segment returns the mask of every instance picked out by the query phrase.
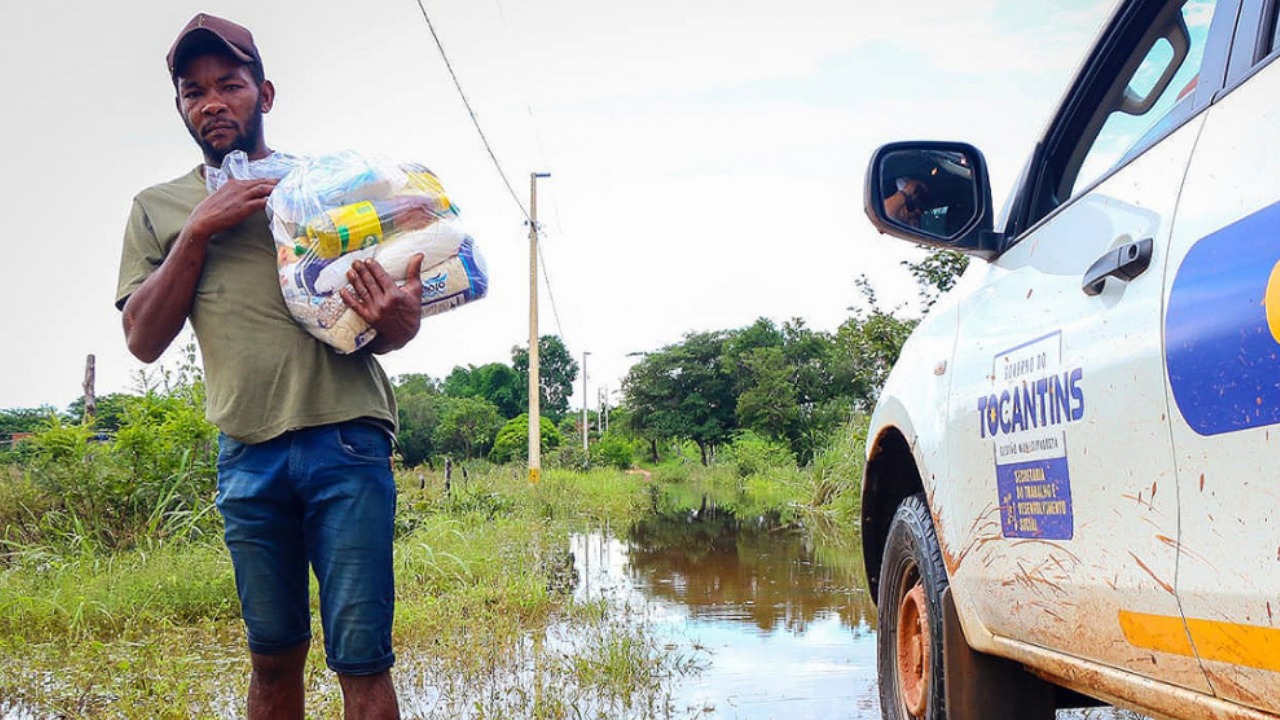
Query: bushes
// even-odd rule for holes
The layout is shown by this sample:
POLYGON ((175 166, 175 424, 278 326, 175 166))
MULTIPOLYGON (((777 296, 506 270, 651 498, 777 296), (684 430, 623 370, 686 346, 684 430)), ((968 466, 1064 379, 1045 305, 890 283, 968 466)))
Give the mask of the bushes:
MULTIPOLYGON (((528 413, 522 413, 504 424, 498 432, 489 457, 495 462, 502 463, 527 460, 528 452, 528 413)), ((544 453, 561 445, 563 437, 549 418, 540 416, 540 449, 544 453)))
POLYGON ((632 467, 635 453, 634 443, 614 434, 607 434, 594 447, 596 462, 622 470, 626 470, 632 467))
POLYGON ((739 432, 727 449, 725 459, 736 464, 739 477, 746 477, 763 474, 772 469, 785 468, 795 468, 795 457, 787 446, 779 442, 770 440, 750 430, 739 432))
POLYGON ((92 424, 66 424, 55 416, 25 444, 26 473, 1 478, 0 535, 11 547, 41 545, 49 549, 130 547, 141 540, 183 537, 216 529, 216 514, 211 511, 215 485, 216 429, 203 418, 203 401, 196 405, 191 388, 184 392, 130 398, 125 406, 121 426, 114 439, 101 435, 92 424))

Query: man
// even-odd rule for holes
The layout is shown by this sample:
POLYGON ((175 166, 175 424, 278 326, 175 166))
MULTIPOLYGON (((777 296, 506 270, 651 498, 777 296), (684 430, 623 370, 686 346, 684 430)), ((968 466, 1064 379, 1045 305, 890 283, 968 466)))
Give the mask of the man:
POLYGON ((886 213, 890 218, 910 227, 919 227, 924 209, 927 208, 930 198, 928 186, 924 183, 913 178, 908 178, 897 181, 898 190, 884 199, 884 206, 886 213))
POLYGON ((203 164, 178 179, 143 190, 135 199, 125 234, 117 298, 129 350, 146 363, 159 358, 189 317, 201 347, 207 383, 207 415, 220 428, 217 505, 223 516, 252 661, 247 713, 250 718, 303 718, 303 669, 310 642, 308 567, 317 574, 327 663, 339 676, 346 718, 397 718, 398 708, 389 670, 394 661, 390 640, 394 598, 391 551, 395 488, 389 460, 396 416, 392 390, 373 354, 398 349, 417 335, 420 319, 420 254, 410 262, 405 285, 400 289, 375 261, 354 265, 342 299, 378 332, 368 350, 344 356, 336 354, 296 325, 282 299, 275 262, 276 253, 264 209, 275 180, 231 180, 210 195, 202 178, 233 150, 243 150, 251 161, 269 156, 261 122, 274 103, 274 87, 264 76, 261 58, 249 30, 226 20, 201 13, 180 32, 167 57, 179 114, 203 155, 203 164))

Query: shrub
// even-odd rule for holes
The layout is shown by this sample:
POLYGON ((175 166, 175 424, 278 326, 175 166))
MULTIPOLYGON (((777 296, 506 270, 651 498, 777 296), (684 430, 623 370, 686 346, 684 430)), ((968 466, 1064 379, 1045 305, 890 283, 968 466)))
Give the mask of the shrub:
MULTIPOLYGON (((526 461, 528 457, 528 413, 522 414, 506 422, 498 432, 490 456, 491 460, 498 463, 517 461, 526 461)), ((563 437, 549 418, 543 415, 540 419, 541 439, 541 449, 543 454, 563 443, 563 437)))
POLYGON ((766 438, 748 430, 739 432, 727 449, 726 459, 736 464, 739 476, 744 477, 763 474, 772 469, 783 468, 795 468, 795 457, 786 445, 766 438))
POLYGON ((625 470, 632 466, 635 453, 635 448, 633 443, 617 435, 608 434, 593 447, 594 455, 599 463, 625 470))
POLYGON ((198 386, 177 392, 128 398, 120 427, 114 439, 101 435, 92 424, 67 424, 54 416, 30 441, 28 468, 33 486, 45 496, 56 499, 52 507, 42 508, 38 532, 26 531, 26 540, 64 545, 115 547, 130 546, 143 537, 160 539, 213 530, 217 515, 210 511, 215 486, 216 430, 203 416, 203 395, 198 386))

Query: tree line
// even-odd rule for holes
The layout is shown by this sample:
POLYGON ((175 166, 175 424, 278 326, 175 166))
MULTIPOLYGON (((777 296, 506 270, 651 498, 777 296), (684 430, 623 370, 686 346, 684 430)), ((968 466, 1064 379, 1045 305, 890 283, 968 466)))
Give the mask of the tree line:
MULTIPOLYGON (((642 355, 623 378, 623 404, 611 413, 610 434, 601 437, 597 421, 590 457, 581 455, 581 446, 562 440, 582 433, 577 413, 570 413, 569 400, 580 368, 560 338, 550 334, 539 339, 540 395, 543 453, 556 451, 565 464, 586 464, 594 459, 626 467, 639 452, 652 462, 661 461, 664 449, 691 442, 705 465, 713 460, 718 449, 746 432, 784 449, 800 464, 808 463, 854 415, 869 411, 904 342, 918 321, 896 309, 884 310, 868 280, 856 281, 865 299, 835 331, 814 330, 798 317, 779 324, 765 317, 738 329, 689 332, 676 342, 642 355)), ((443 380, 416 373, 394 379, 400 424, 399 451, 405 465, 416 466, 446 455, 463 461, 482 457, 497 462, 523 461, 527 455, 528 347, 519 345, 511 349, 511 363, 457 366, 443 380)), ((965 256, 943 251, 906 265, 920 286, 922 306, 927 310, 967 265, 965 256)), ((82 399, 60 413, 51 407, 0 410, 0 438, 40 429, 54 415, 58 422, 83 423, 82 399)), ((118 393, 98 397, 94 429, 105 434, 117 431, 134 395, 118 393)))
MULTIPOLYGON (((746 431, 787 447, 798 462, 806 465, 856 413, 869 412, 905 341, 919 320, 882 307, 870 282, 864 276, 855 281, 865 300, 834 332, 816 331, 798 317, 778 325, 765 317, 741 329, 690 333, 677 342, 647 354, 629 372, 623 382, 628 429, 648 443, 650 460, 657 462, 661 442, 674 438, 689 440, 697 444, 703 464, 709 463, 717 447, 746 431)), ((903 262, 919 285, 921 307, 927 311, 967 267, 968 257, 955 252, 940 250, 916 262, 903 262)))

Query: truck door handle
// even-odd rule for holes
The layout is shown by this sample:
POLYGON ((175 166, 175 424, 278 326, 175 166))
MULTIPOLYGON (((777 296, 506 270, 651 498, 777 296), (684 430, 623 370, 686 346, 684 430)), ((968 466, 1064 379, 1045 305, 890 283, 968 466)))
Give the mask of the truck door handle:
POLYGON ((1109 251, 1093 263, 1085 273, 1082 286, 1083 292, 1091 297, 1102 293, 1107 277, 1113 277, 1127 281, 1136 278, 1149 267, 1153 250, 1153 238, 1147 238, 1132 243, 1128 243, 1109 251))

